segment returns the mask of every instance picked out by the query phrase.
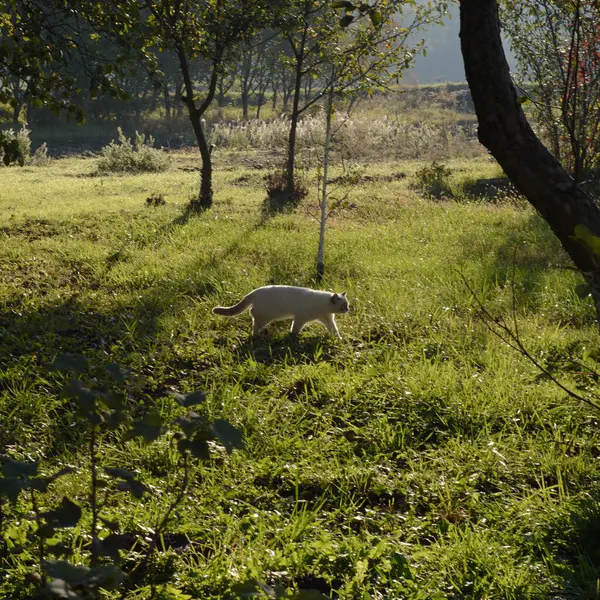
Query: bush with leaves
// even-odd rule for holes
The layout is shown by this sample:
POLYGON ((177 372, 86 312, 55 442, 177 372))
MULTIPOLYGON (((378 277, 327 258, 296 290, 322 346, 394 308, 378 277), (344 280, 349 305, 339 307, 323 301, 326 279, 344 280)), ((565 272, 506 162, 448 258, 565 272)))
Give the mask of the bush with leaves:
POLYGON ((30 130, 24 125, 17 131, 10 129, 0 132, 0 156, 4 165, 8 166, 13 163, 18 163, 21 167, 28 162, 30 158, 31 150, 30 130))
POLYGON ((452 171, 444 165, 434 161, 431 164, 423 167, 416 172, 416 181, 411 184, 411 187, 419 192, 428 198, 440 199, 453 197, 449 181, 452 171))
POLYGON ((117 128, 118 140, 113 140, 109 145, 104 147, 101 152, 101 157, 98 164, 98 172, 104 174, 125 172, 130 173, 153 172, 160 172, 168 169, 171 162, 170 157, 163 151, 153 147, 154 139, 151 135, 147 140, 144 134, 136 133, 133 141, 125 136, 121 128, 117 128))
POLYGON ((101 597, 101 590, 123 590, 122 595, 139 588, 138 573, 144 574, 175 509, 183 502, 188 486, 191 461, 207 460, 211 453, 211 444, 220 443, 229 453, 242 445, 242 434, 224 419, 212 422, 190 409, 204 402, 204 393, 174 394, 174 419, 168 421, 155 410, 134 419, 124 392, 129 376, 127 370, 116 364, 105 364, 102 377, 92 371, 86 358, 80 355, 62 355, 53 362, 53 369, 73 373, 62 394, 74 403, 78 420, 84 424, 87 432, 87 456, 89 468, 89 502, 80 505, 64 495, 58 507, 48 510, 40 510, 51 498, 52 487, 56 480, 73 472, 71 467, 60 468, 51 475, 42 474, 38 463, 11 459, 4 459, 0 481, 0 553, 5 571, 4 579, 22 579, 13 583, 15 589, 24 589, 28 581, 35 597, 84 599, 101 597), (152 536, 125 534, 114 517, 104 512, 112 495, 126 491, 138 500, 151 492, 134 472, 122 467, 105 465, 105 438, 118 433, 123 442, 138 438, 149 444, 166 435, 180 454, 180 483, 165 511, 153 528, 152 536), (35 518, 30 522, 26 517, 31 511, 35 518), (79 549, 76 563, 74 557, 74 547, 79 549), (122 568, 126 562, 129 568, 127 574, 122 568))

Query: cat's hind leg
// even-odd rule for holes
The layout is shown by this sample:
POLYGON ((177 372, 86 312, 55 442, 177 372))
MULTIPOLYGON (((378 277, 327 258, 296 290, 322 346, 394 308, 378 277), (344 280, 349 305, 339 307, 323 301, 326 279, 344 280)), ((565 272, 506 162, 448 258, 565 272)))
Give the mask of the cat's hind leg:
POLYGON ((251 309, 251 314, 253 321, 252 326, 253 324, 252 335, 254 336, 258 336, 263 328, 269 323, 269 319, 263 315, 252 310, 251 309))

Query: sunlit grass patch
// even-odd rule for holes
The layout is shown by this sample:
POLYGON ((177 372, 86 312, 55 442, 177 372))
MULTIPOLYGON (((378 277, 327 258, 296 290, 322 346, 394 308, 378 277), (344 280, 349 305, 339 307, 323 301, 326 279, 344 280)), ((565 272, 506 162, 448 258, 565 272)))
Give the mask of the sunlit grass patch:
MULTIPOLYGON (((229 319, 212 314, 213 305, 234 303, 254 287, 274 283, 313 286, 318 234, 315 185, 295 210, 266 217, 261 211, 270 164, 251 165, 257 155, 223 151, 215 172, 214 208, 198 216, 186 216, 185 206, 200 183, 196 153, 174 153, 173 169, 163 173, 98 177, 95 159, 62 159, 42 167, 4 170, 0 198, 0 415, 5 424, 0 439, 8 456, 40 460, 43 469, 67 462, 77 468, 46 497, 49 506, 65 493, 85 506, 89 466, 81 453, 83 430, 72 420, 73 405, 59 394, 65 378, 47 370, 55 355, 80 351, 96 364, 116 362, 131 369, 134 380, 127 394, 134 412, 173 413, 171 391, 206 390, 207 401, 197 409, 209 419, 226 419, 243 432, 246 447, 194 466, 186 499, 175 513, 155 564, 183 592, 203 598, 227 598, 236 584, 252 579, 293 589, 316 589, 331 597, 467 597, 474 598, 593 597, 597 551, 595 506, 599 436, 595 411, 571 399, 491 332, 478 311, 478 301, 517 330, 532 355, 582 394, 595 391, 598 356, 593 307, 573 292, 579 278, 545 224, 530 208, 509 199, 492 202, 460 196, 461 181, 497 178, 497 167, 486 158, 446 160, 453 199, 429 201, 410 188, 410 181, 429 160, 360 164, 361 176, 346 191, 342 167, 332 169, 332 193, 349 191, 348 204, 333 213, 326 234, 324 289, 348 292, 352 311, 337 318, 343 340, 332 339, 318 323, 293 339, 286 324, 273 324, 262 339, 252 340, 248 313, 229 319), (163 193, 166 205, 148 208, 145 199, 163 193)), ((148 445, 105 434, 106 459, 137 473, 154 488, 142 503, 117 495, 105 509, 130 532, 148 531, 176 492, 178 460, 171 441, 148 445)), ((11 578, 1 583, 12 597, 25 597, 11 578)))

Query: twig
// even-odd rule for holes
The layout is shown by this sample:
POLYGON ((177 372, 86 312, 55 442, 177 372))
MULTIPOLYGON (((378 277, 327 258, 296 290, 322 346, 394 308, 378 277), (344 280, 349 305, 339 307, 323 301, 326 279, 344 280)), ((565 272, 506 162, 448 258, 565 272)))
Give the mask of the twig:
MULTIPOLYGON (((189 483, 189 456, 186 452, 183 458, 184 462, 183 465, 184 473, 182 482, 176 498, 172 501, 162 519, 156 528, 154 534, 143 559, 128 573, 128 578, 131 581, 132 574, 139 569, 142 573, 148 563, 157 545, 158 540, 163 532, 174 509, 180 504, 183 499, 189 483)), ((127 595, 127 588, 124 588, 121 597, 123 600, 127 595)))
POLYGON ((488 329, 511 348, 519 352, 526 358, 542 373, 569 396, 594 408, 600 411, 600 405, 570 389, 557 379, 548 369, 541 365, 525 347, 518 335, 499 319, 492 316, 482 303, 468 282, 465 276, 459 272, 459 274, 467 288, 473 297, 479 308, 479 313, 488 329), (495 327, 491 325, 493 323, 495 327))
POLYGON ((44 537, 42 534, 42 526, 39 508, 37 502, 35 491, 31 488, 31 500, 36 522, 38 529, 38 535, 39 543, 38 552, 40 575, 40 580, 43 587, 45 588, 47 583, 46 576, 44 570, 45 552, 44 537))
POLYGON ((96 425, 91 425, 89 446, 91 466, 91 498, 90 498, 92 517, 91 530, 91 539, 92 541, 90 561, 92 566, 98 565, 99 561, 95 542, 97 532, 98 516, 97 491, 98 491, 96 446, 97 430, 96 425))

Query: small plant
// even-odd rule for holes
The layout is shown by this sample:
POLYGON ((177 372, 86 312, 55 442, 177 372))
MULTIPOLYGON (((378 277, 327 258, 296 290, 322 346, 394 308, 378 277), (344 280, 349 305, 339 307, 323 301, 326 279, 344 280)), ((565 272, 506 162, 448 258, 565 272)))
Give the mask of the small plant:
POLYGON ((80 355, 61 355, 53 362, 52 369, 75 374, 63 390, 63 396, 75 403, 77 419, 86 425, 90 500, 81 506, 64 495, 57 508, 42 511, 40 506, 48 502, 47 490, 56 480, 74 471, 67 466, 48 476, 41 476, 37 462, 4 460, 0 482, 0 550, 10 552, 5 563, 9 577, 22 577, 24 566, 28 563, 26 578, 43 596, 86 599, 100 597, 100 591, 138 588, 139 573, 143 576, 174 511, 183 501, 189 484, 190 464, 193 459, 207 460, 211 454, 211 444, 217 442, 223 445, 228 453, 242 445, 241 433, 225 420, 210 421, 190 408, 203 403, 206 395, 199 391, 184 394, 174 393, 176 418, 168 421, 156 410, 136 418, 132 415, 123 390, 129 377, 128 371, 115 363, 105 365, 103 376, 93 376, 87 359, 80 355), (109 466, 104 439, 118 434, 124 443, 138 437, 148 444, 166 435, 180 454, 179 466, 181 477, 173 498, 153 529, 153 536, 126 534, 107 508, 111 496, 125 491, 138 501, 151 491, 134 472, 119 466, 109 466), (27 500, 35 517, 25 532, 19 523, 27 522, 27 500), (73 559, 73 544, 80 548, 77 559, 73 559), (127 573, 122 569, 125 563, 129 566, 127 573))
POLYGON ((267 197, 263 204, 262 211, 264 216, 278 212, 284 212, 296 208, 300 202, 308 193, 308 189, 304 180, 298 176, 294 182, 294 191, 286 191, 287 177, 286 169, 279 169, 270 173, 265 176, 266 183, 267 197))
POLYGON ((158 194, 154 193, 146 199, 146 205, 149 207, 156 207, 163 206, 167 203, 163 195, 164 194, 158 194))
POLYGON ((425 166, 417 171, 415 176, 417 180, 410 186, 428 198, 440 199, 445 198, 450 198, 453 196, 449 182, 449 178, 452 173, 452 170, 434 160, 430 165, 425 166))
POLYGON ((167 170, 170 165, 170 157, 163 151, 153 148, 154 139, 151 135, 147 140, 144 134, 136 133, 134 141, 126 137, 121 128, 117 128, 118 140, 114 140, 102 149, 98 167, 98 173, 114 173, 125 172, 130 173, 153 172, 159 172, 167 170))
POLYGON ((30 164, 34 166, 40 166, 47 165, 50 160, 48 153, 48 148, 46 143, 44 142, 36 149, 33 155, 30 160, 30 164))

